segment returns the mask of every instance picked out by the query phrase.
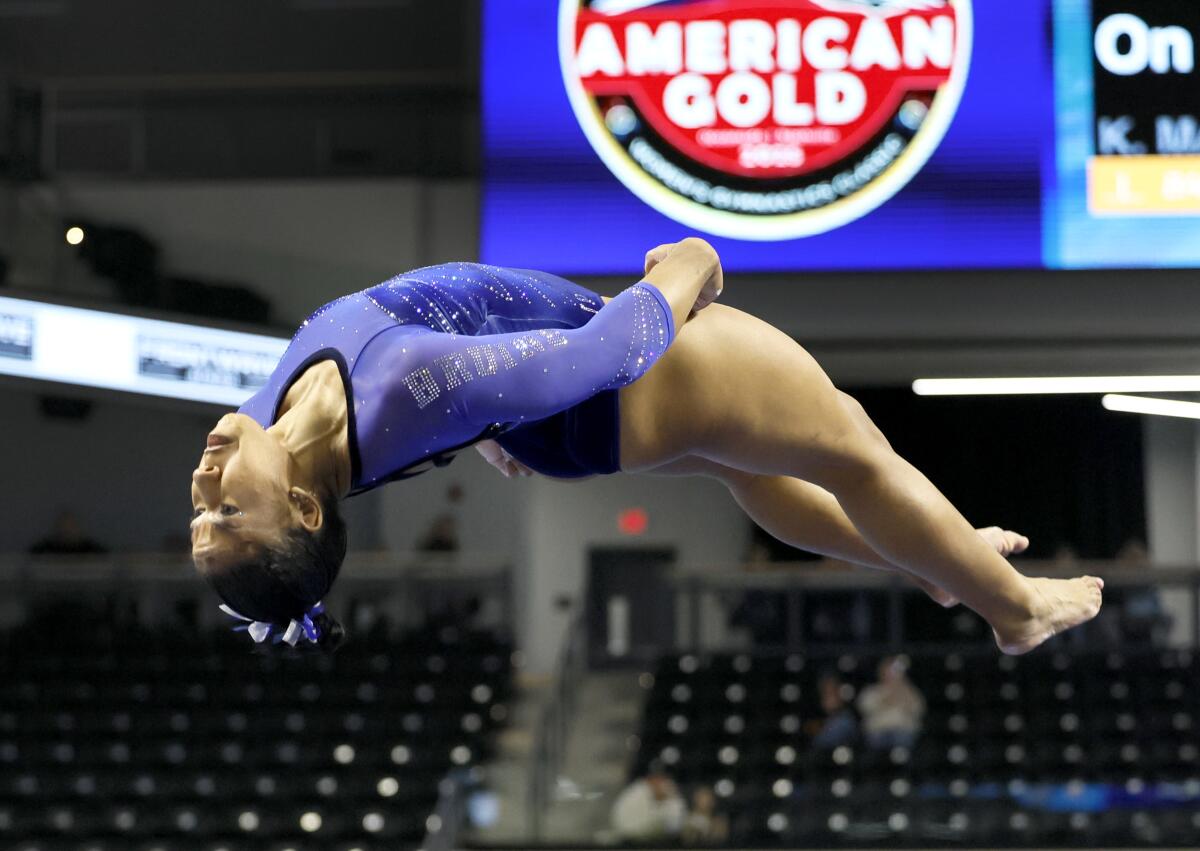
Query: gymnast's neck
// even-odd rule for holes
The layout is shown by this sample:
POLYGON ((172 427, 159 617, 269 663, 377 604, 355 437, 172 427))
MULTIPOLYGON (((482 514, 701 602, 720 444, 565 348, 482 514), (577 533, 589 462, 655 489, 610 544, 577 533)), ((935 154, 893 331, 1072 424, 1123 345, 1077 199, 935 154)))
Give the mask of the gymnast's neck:
POLYGON ((343 497, 350 490, 351 474, 346 393, 338 367, 333 360, 324 360, 310 366, 295 381, 284 396, 276 422, 268 429, 281 441, 290 454, 292 468, 290 472, 293 482, 315 488, 318 492, 343 497))

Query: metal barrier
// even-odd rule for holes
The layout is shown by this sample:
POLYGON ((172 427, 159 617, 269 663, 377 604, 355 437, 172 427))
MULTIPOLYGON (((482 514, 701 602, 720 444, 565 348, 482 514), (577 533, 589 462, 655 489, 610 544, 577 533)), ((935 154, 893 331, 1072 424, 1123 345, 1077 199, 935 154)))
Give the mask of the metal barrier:
POLYGON ((439 784, 439 797, 434 811, 426 820, 426 834, 421 846, 422 851, 454 851, 458 846, 459 834, 466 816, 467 800, 473 781, 470 770, 458 769, 449 773, 439 784))
MULTIPOLYGON (((395 627, 415 626, 441 614, 451 617, 470 607, 475 625, 511 634, 514 606, 511 566, 473 554, 349 553, 327 602, 331 611, 353 631, 367 629, 382 620, 395 627)), ((198 577, 187 555, 146 553, 97 556, 0 557, 0 627, 14 625, 24 617, 32 603, 70 598, 97 601, 107 595, 135 601, 138 618, 150 623, 177 617, 180 604, 192 606, 197 627, 220 626, 227 618, 218 610, 216 597, 203 580, 198 577)))
POLYGON ((587 647, 585 617, 577 613, 569 625, 556 665, 548 697, 540 712, 533 754, 528 801, 528 821, 533 839, 541 841, 545 832, 545 814, 554 801, 560 772, 564 761, 571 720, 580 683, 587 670, 587 647))
MULTIPOLYGON (((962 606, 947 610, 937 606, 898 574, 853 567, 837 562, 776 563, 754 569, 679 569, 672 576, 676 626, 673 646, 652 648, 653 657, 662 652, 698 653, 748 650, 790 653, 849 650, 880 653, 946 649, 995 648, 987 623, 962 606), (832 638, 814 635, 814 624, 822 618, 830 619, 831 600, 840 599, 844 609, 852 608, 858 631, 852 630, 851 615, 842 610, 832 638), (958 626, 930 639, 930 626, 953 621, 958 626), (755 605, 766 612, 765 623, 755 623, 755 605)), ((1140 607, 1142 626, 1154 626, 1153 643, 1200 648, 1200 566, 1137 566, 1112 562, 1082 561, 1068 564, 1020 559, 1019 567, 1026 575, 1065 578, 1088 574, 1104 577, 1106 605, 1097 620, 1063 637, 1069 649, 1081 649, 1114 639, 1135 618, 1131 612, 1140 607), (1157 623, 1150 624, 1154 610, 1159 612, 1157 623)), ((646 655, 607 656, 603 636, 588 636, 589 646, 608 664, 647 664, 654 659, 646 655)))

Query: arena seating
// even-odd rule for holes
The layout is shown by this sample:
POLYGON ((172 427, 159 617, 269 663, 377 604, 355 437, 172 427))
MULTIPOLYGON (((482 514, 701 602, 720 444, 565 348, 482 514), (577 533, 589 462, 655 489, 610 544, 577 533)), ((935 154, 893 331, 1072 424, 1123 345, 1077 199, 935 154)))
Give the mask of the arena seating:
POLYGON ((816 685, 823 672, 837 672, 849 696, 874 679, 878 657, 846 655, 831 657, 736 655, 663 657, 643 682, 648 689, 635 776, 653 759, 661 760, 683 789, 711 785, 731 822, 731 845, 807 847, 998 846, 1077 847, 1200 846, 1200 659, 1185 651, 1150 650, 1136 654, 1067 655, 1046 650, 1019 659, 989 653, 913 657, 909 675, 929 704, 923 731, 912 749, 871 752, 859 742, 823 751, 811 747, 809 720, 821 717, 816 685))
POLYGON ((102 849, 336 849, 413 848, 423 839, 441 779, 455 766, 472 766, 488 755, 490 733, 505 720, 510 693, 511 647, 488 634, 445 627, 390 640, 385 634, 354 638, 334 656, 285 657, 255 653, 247 636, 226 631, 197 633, 176 627, 111 629, 100 623, 71 621, 58 611, 5 636, 0 661, 0 848, 27 851, 102 849))

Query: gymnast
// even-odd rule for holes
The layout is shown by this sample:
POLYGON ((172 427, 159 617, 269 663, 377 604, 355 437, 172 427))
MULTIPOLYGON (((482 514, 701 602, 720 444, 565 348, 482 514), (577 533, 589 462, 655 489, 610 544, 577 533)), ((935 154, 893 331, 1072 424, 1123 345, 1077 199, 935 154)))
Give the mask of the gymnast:
POLYGON ((222 608, 255 638, 336 649, 345 633, 322 603, 346 554, 346 530, 338 509, 339 500, 444 465, 470 445, 507 476, 539 474, 568 479, 619 472, 711 476, 723 482, 746 513, 773 536, 796 547, 904 575, 944 606, 961 602, 987 620, 1003 653, 1021 654, 1098 613, 1104 581, 1088 576, 1072 579, 1026 578, 1005 559, 1029 544, 1022 536, 993 527, 976 531, 923 475, 896 454, 853 397, 838 391, 811 356, 783 332, 744 312, 714 303, 724 284, 717 252, 702 239, 690 238, 648 251, 643 279, 610 300, 548 273, 456 262, 416 270, 322 306, 299 328, 267 384, 238 411, 220 418, 192 475, 191 553, 197 570, 223 600, 222 608))

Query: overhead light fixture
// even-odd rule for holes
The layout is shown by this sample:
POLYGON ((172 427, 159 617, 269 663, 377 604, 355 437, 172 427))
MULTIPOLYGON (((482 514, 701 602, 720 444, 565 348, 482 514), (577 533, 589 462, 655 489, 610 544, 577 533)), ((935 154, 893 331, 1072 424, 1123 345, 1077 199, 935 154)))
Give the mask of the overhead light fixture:
POLYGON ((916 379, 912 385, 913 392, 922 396, 1062 394, 1149 393, 1200 392, 1200 375, 1167 375, 1163 376, 1097 376, 1063 377, 927 379, 916 379))
POLYGON ((1158 398, 1110 394, 1102 397, 1101 403, 1105 409, 1113 411, 1194 419, 1200 419, 1200 403, 1158 398))

